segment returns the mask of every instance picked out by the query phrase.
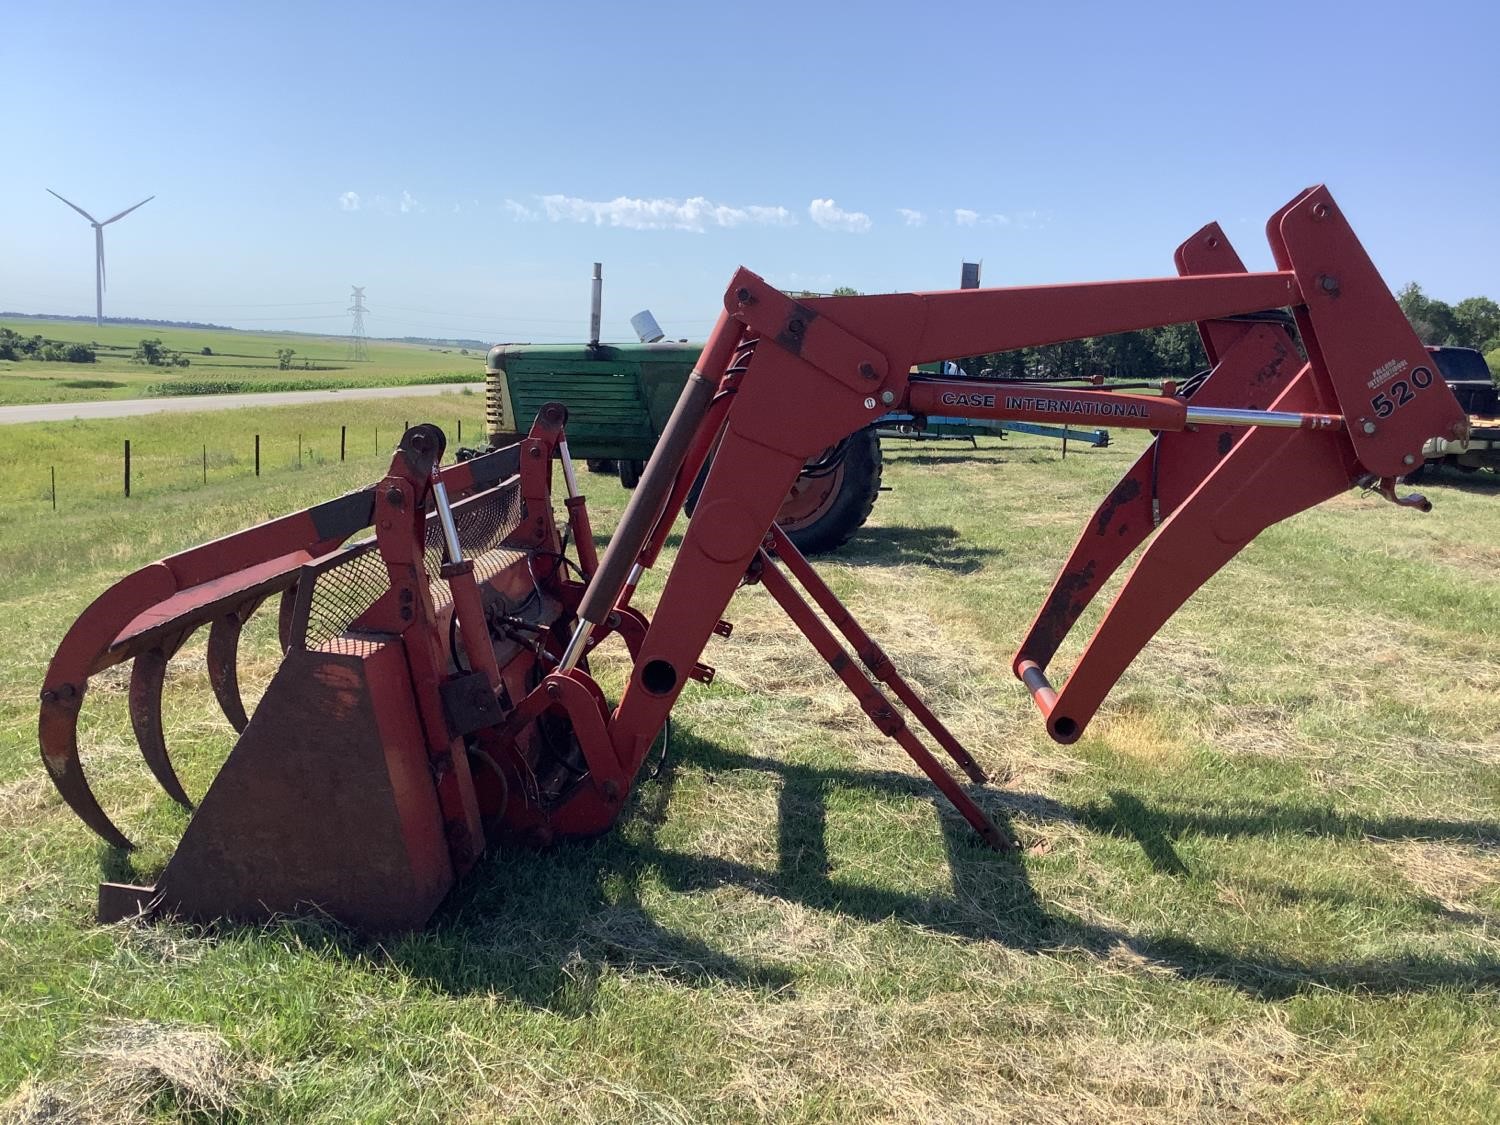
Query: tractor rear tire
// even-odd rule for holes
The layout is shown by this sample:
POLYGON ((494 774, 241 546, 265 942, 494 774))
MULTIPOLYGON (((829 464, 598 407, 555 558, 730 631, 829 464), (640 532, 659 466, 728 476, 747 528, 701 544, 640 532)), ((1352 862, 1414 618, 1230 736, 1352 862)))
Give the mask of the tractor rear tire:
MULTIPOLYGON (((778 513, 778 521, 801 553, 812 555, 829 552, 844 544, 867 521, 880 490, 883 464, 879 438, 873 426, 852 434, 845 442, 811 461, 778 513)), ((713 461, 708 459, 688 495, 685 508, 690 516, 713 461)))
POLYGON ((637 485, 644 470, 644 462, 639 461, 622 459, 617 462, 617 474, 622 486, 628 490, 633 490, 637 485))

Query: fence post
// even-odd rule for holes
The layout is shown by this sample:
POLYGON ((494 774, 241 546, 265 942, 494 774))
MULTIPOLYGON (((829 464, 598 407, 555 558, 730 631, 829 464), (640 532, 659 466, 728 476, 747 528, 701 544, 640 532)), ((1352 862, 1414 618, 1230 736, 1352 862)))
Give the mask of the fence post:
POLYGON ((56 512, 56 480, 55 465, 51 467, 51 500, 52 510, 56 512))
POLYGON ((206 444, 203 446, 202 467, 202 479, 204 484, 206 485, 206 471, 207 467, 206 444))
POLYGON ((462 419, 457 419, 456 443, 461 443, 462 439, 462 419))
POLYGON ((341 425, 340 446, 340 461, 344 462, 346 453, 346 425, 341 425))
POLYGON ((124 439, 124 497, 129 498, 131 494, 131 444, 130 439, 124 439))
POLYGON ((298 433, 298 441, 297 462, 299 469, 302 467, 302 434, 298 433))
POLYGON ((1062 449, 1062 459, 1066 459, 1067 454, 1069 429, 1067 425, 1063 426, 1062 449))
POLYGON ((259 477, 261 473, 260 442, 260 436, 258 433, 254 435, 254 449, 255 471, 255 476, 259 477))

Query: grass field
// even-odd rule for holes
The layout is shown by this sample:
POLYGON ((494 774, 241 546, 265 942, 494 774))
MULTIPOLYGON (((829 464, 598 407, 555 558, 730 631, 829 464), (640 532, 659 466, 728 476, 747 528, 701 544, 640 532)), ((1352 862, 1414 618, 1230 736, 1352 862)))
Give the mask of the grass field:
MULTIPOLYGON (((380 474, 405 422, 430 421, 440 424, 451 441, 473 445, 483 440, 483 395, 464 386, 450 392, 410 399, 343 400, 296 407, 235 409, 184 414, 162 414, 104 420, 73 420, 0 427, 0 469, 14 484, 8 508, 18 516, 51 515, 52 472, 55 468, 58 510, 87 521, 99 513, 99 505, 123 500, 124 442, 131 441, 132 501, 149 502, 161 493, 203 490, 205 474, 209 485, 255 478, 255 435, 261 437, 261 467, 263 483, 285 472, 323 469, 339 463, 341 438, 347 464, 366 476, 380 474)), ((220 495, 209 491, 201 502, 216 504, 220 495)))
MULTIPOLYGON (((986 852, 897 749, 879 736, 758 587, 736 597, 733 638, 712 642, 713 688, 690 687, 675 713, 667 770, 639 790, 619 831, 594 843, 494 856, 459 887, 427 932, 374 946, 307 921, 254 930, 93 924, 94 887, 102 876, 148 878, 169 853, 185 817, 150 783, 128 730, 122 679, 107 677, 91 693, 82 747, 104 804, 143 846, 133 860, 109 852, 59 803, 36 758, 35 695, 50 648, 87 601, 122 573, 154 557, 373 478, 379 462, 325 464, 132 499, 84 498, 55 514, 31 504, 0 526, 6 610, 0 625, 0 1100, 0 1120, 554 1121, 879 1120, 926 1121, 1493 1121, 1500 1117, 1500 720, 1500 489, 1477 478, 1440 478, 1429 517, 1352 494, 1269 532, 1202 591, 1143 654, 1081 743, 1053 746, 1008 670, 1010 654, 1082 521, 1141 444, 1129 436, 1060 463, 1053 443, 888 447, 887 484, 870 526, 819 568, 997 780, 978 799, 1026 844, 1016 858, 986 852)), ((202 793, 231 742, 206 688, 201 639, 172 666, 167 735, 190 792, 202 793)), ((263 683, 276 664, 271 622, 257 617, 247 638, 247 680, 263 683)), ((613 524, 625 496, 612 480, 584 477, 598 529, 613 524)), ((304 413, 267 412, 252 425, 284 436, 309 424, 304 413)), ((405 405, 376 404, 396 426, 405 405)))
POLYGON ((252 392, 258 390, 326 389, 483 380, 483 351, 379 341, 368 342, 368 360, 348 360, 348 339, 287 333, 265 333, 111 325, 97 326, 82 322, 0 318, 0 325, 27 337, 39 334, 50 340, 97 344, 98 361, 91 364, 0 360, 0 405, 142 397, 148 395, 252 392), (191 361, 188 367, 156 367, 131 361, 140 340, 160 337, 164 347, 181 353, 191 361), (280 370, 277 352, 286 347, 295 351, 290 370, 280 370))

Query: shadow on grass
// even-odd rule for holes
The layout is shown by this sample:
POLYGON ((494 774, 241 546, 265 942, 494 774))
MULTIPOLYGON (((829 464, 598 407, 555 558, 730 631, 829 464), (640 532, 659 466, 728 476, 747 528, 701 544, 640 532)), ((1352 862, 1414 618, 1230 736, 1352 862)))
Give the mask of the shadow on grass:
MULTIPOLYGON (((852 566, 915 565, 966 574, 982 570, 986 560, 1003 556, 1002 550, 977 546, 964 540, 956 529, 950 526, 917 527, 913 526, 885 527, 861 527, 845 544, 833 551, 822 553, 811 559, 815 567, 826 561, 852 566)), ((669 534, 664 544, 674 551, 681 546, 683 532, 679 529, 669 534)), ((601 554, 608 538, 595 535, 596 545, 601 554)))
MULTIPOLYGON (((1224 949, 1172 936, 1152 937, 1054 912, 1039 898, 1029 881, 1024 856, 991 852, 946 802, 936 801, 953 883, 952 895, 918 894, 831 877, 826 844, 826 794, 835 789, 862 789, 897 798, 935 799, 926 780, 895 771, 823 770, 736 752, 689 737, 678 739, 676 758, 712 772, 754 770, 778 777, 778 858, 775 867, 685 853, 662 845, 656 837, 674 784, 672 770, 642 790, 618 831, 593 842, 562 845, 546 853, 508 852, 482 865, 434 920, 430 931, 386 947, 384 952, 404 969, 449 992, 499 992, 523 1002, 575 1014, 589 1011, 607 968, 642 970, 690 985, 726 984, 773 994, 794 988, 800 974, 793 968, 738 958, 656 921, 642 888, 662 886, 682 895, 730 886, 878 925, 892 919, 933 932, 1028 952, 1108 956, 1122 948, 1183 979, 1211 980, 1261 999, 1282 999, 1310 989, 1383 994, 1444 990, 1479 991, 1500 987, 1500 958, 1408 955, 1355 962, 1301 962, 1269 952, 1224 949)), ((1072 807, 1038 795, 994 790, 973 790, 1003 831, 1013 815, 1067 822, 1087 830, 1137 840, 1156 869, 1181 877, 1189 873, 1171 842, 1184 831, 1226 837, 1291 833, 1328 836, 1473 840, 1500 836, 1500 824, 1401 817, 1367 819, 1324 808, 1275 805, 1219 810, 1152 808, 1128 793, 1113 792, 1107 802, 1072 807)))
MULTIPOLYGON (((1016 456, 1005 456, 1012 451, 996 446, 972 448, 950 446, 940 449, 929 449, 925 441, 921 446, 903 447, 898 450, 900 464, 925 466, 936 465, 983 464, 1002 466, 1008 461, 1017 460, 1016 456)), ((1026 450, 1025 453, 1045 454, 1046 450, 1026 450)))
POLYGON ((1500 494, 1500 472, 1479 470, 1468 472, 1443 466, 1428 469, 1419 480, 1412 483, 1410 487, 1420 491, 1434 488, 1492 496, 1500 494))
MULTIPOLYGON (((983 464, 1000 468, 1010 462, 1031 464, 1053 462, 1063 465, 1062 444, 1059 439, 1055 444, 1043 445, 1021 441, 989 444, 973 447, 955 443, 933 448, 928 442, 894 446, 890 443, 883 444, 883 454, 892 464, 927 466, 983 464)), ((1139 451, 1125 450, 1113 445, 1096 447, 1081 441, 1069 441, 1068 458, 1079 457, 1118 459, 1137 456, 1139 451)))
POLYGON ((959 532, 950 526, 862 527, 846 544, 824 557, 831 561, 853 566, 917 565, 964 574, 976 572, 984 567, 987 560, 1003 556, 1003 550, 978 546, 961 538, 959 532))

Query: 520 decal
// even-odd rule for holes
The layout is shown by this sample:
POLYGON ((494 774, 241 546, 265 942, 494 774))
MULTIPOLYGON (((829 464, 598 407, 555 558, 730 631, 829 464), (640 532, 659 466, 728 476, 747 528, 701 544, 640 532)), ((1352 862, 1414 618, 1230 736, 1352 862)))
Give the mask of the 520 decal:
POLYGON ((1371 400, 1371 405, 1378 418, 1387 418, 1399 408, 1412 401, 1415 396, 1413 388, 1417 390, 1424 389, 1433 383, 1434 375, 1429 367, 1419 366, 1412 370, 1409 383, 1404 379, 1399 379, 1392 382, 1387 390, 1375 395, 1371 400))

